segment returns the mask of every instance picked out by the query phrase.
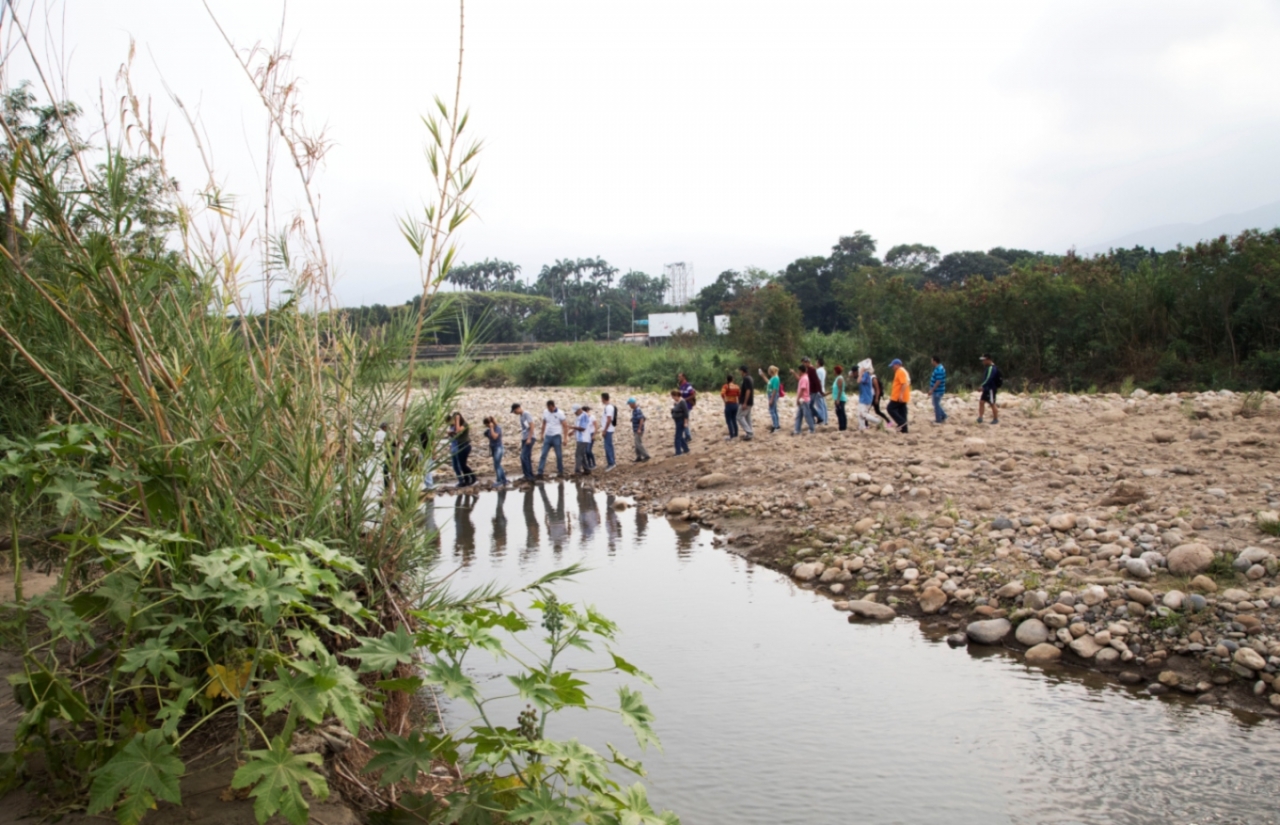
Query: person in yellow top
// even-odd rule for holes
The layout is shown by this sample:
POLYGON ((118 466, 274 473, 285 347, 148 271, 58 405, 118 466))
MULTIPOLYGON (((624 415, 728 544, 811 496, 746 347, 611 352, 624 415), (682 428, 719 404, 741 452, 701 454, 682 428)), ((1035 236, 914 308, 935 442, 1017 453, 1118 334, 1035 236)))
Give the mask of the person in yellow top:
POLYGON ((910 401, 911 382, 910 375, 899 359, 894 359, 889 366, 893 374, 893 379, 888 407, 888 414, 893 420, 895 429, 899 432, 908 433, 908 405, 910 401))

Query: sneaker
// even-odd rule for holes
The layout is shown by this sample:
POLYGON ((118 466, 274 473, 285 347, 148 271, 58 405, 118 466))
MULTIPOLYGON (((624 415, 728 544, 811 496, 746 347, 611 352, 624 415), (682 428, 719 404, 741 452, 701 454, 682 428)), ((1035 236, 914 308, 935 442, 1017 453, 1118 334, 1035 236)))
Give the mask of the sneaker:
POLYGON ((999 419, 997 418, 993 418, 990 423, 992 425, 998 425, 999 423, 999 419))
POLYGON ((985 423, 984 418, 980 417, 979 417, 976 422, 977 424, 981 424, 985 423))
POLYGON ((609 464, 605 469, 606 472, 609 472, 615 470, 617 466, 616 464, 609 464))

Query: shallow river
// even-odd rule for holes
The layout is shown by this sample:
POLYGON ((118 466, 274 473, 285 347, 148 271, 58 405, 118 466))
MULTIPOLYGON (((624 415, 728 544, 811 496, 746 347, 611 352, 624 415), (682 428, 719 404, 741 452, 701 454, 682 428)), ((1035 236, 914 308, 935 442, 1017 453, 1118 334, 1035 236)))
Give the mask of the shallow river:
MULTIPOLYGON (((653 676, 658 688, 640 686, 654 714, 664 751, 641 753, 627 730, 611 715, 571 712, 554 717, 549 736, 578 738, 599 748, 608 740, 645 763, 652 803, 679 813, 685 825, 805 823, 983 823, 1279 823, 1280 724, 1167 697, 1155 698, 1074 670, 1049 673, 1024 666, 1016 656, 997 651, 967 652, 927 638, 908 619, 882 625, 851 625, 823 598, 796 587, 788 578, 710 545, 710 534, 676 530, 667 520, 612 508, 613 497, 549 483, 535 491, 439 499, 434 508, 444 547, 442 568, 456 589, 491 581, 519 585, 570 562, 583 561, 593 570, 556 589, 563 601, 590 602, 622 626, 617 651, 653 676)), ((489 693, 503 692, 502 666, 478 657, 470 662, 489 693)), ((614 682, 597 678, 588 689, 596 700, 609 705, 614 682)), ((509 725, 522 705, 512 704, 509 725)))

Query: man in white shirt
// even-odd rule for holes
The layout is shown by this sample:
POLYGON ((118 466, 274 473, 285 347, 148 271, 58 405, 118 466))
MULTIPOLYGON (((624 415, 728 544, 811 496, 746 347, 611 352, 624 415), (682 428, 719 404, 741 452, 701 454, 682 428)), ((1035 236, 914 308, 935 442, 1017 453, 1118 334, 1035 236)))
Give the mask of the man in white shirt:
POLYGON ((825 425, 828 421, 828 411, 825 400, 825 387, 826 371, 823 357, 818 357, 816 372, 818 379, 818 387, 817 391, 813 393, 814 397, 814 405, 820 421, 825 425))
POLYGON ((575 474, 590 475, 590 469, 588 455, 595 434, 596 424, 588 406, 583 406, 577 409, 579 413, 573 428, 576 432, 575 474))
POLYGON ((611 471, 616 467, 616 461, 613 440, 618 414, 617 408, 611 403, 609 393, 601 393, 601 398, 603 406, 603 418, 602 427, 604 447, 607 466, 605 471, 611 471))
POLYGON ((543 441, 543 447, 538 468, 538 478, 545 478, 545 466, 549 451, 554 450, 556 455, 557 473, 561 478, 565 475, 563 467, 563 440, 565 416, 563 412, 559 411, 554 400, 547 400, 547 408, 542 417, 541 434, 543 441))

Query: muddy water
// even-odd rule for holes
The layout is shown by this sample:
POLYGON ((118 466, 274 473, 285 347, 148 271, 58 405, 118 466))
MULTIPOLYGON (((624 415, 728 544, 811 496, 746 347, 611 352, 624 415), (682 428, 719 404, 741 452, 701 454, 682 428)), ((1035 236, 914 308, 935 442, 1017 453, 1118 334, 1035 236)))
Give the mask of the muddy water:
MULTIPOLYGON (((980 656, 928 639, 907 619, 884 625, 848 625, 827 600, 797 587, 787 578, 710 546, 709 535, 676 530, 667 520, 612 508, 613 498, 567 485, 549 484, 534 491, 440 499, 433 510, 442 532, 443 573, 458 568, 451 581, 458 588, 490 581, 521 584, 568 562, 582 561, 594 569, 560 590, 561 599, 593 603, 623 628, 618 651, 654 676, 659 689, 644 688, 665 750, 644 755, 652 801, 677 812, 686 825, 806 823, 1090 823, 1279 823, 1275 778, 1280 767, 1280 724, 1145 693, 1069 670, 1054 673, 1028 668, 1015 656, 990 650, 980 656)), ((639 756, 631 736, 610 716, 573 713, 560 716, 552 733, 602 747, 607 740, 639 756)), ((503 691, 502 666, 476 658, 473 672, 494 692, 503 691)), ((607 704, 613 685, 596 680, 592 696, 607 704)), ((519 705, 507 709, 513 726, 519 705)))

